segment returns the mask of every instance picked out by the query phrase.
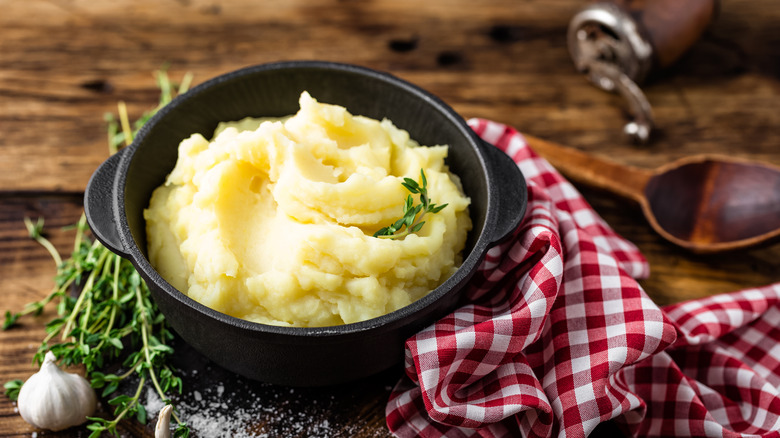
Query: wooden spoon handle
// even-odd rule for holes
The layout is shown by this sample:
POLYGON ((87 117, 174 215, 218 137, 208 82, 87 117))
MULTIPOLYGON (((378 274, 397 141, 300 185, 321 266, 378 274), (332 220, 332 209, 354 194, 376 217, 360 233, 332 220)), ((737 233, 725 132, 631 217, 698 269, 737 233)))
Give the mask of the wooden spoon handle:
POLYGON ((608 191, 640 203, 645 197, 644 190, 649 180, 653 175, 652 171, 625 165, 571 148, 530 136, 524 134, 524 137, 531 148, 567 177, 576 182, 608 191))
POLYGON ((656 67, 665 68, 674 62, 697 41, 711 21, 715 18, 717 9, 717 0, 614 0, 619 4, 625 6, 644 29, 654 49, 656 59, 658 63, 656 67))

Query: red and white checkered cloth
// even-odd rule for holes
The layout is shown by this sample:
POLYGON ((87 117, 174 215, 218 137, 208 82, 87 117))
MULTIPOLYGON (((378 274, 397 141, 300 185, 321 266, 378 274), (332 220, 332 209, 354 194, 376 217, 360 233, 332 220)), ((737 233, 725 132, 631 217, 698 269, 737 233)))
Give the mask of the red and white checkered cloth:
POLYGON ((587 436, 599 423, 612 419, 629 436, 779 436, 780 424, 780 284, 659 308, 633 279, 648 275, 648 264, 635 246, 620 237, 596 214, 576 190, 545 161, 537 156, 514 129, 487 120, 470 120, 473 130, 515 159, 528 181, 529 201, 525 219, 510 241, 490 250, 469 291, 469 303, 406 341, 406 375, 392 391, 386 410, 387 425, 397 437, 446 437, 587 436))

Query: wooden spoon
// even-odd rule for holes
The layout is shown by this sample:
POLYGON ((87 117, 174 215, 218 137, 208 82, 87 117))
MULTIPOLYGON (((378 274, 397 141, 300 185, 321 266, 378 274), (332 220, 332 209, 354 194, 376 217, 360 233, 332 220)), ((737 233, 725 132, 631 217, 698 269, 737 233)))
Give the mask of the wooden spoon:
POLYGON ((650 225, 664 238, 675 244, 697 253, 712 253, 741 249, 780 238, 780 167, 731 157, 708 155, 698 155, 679 160, 654 170, 635 168, 526 135, 529 146, 565 175, 574 181, 606 190, 639 203, 650 225))

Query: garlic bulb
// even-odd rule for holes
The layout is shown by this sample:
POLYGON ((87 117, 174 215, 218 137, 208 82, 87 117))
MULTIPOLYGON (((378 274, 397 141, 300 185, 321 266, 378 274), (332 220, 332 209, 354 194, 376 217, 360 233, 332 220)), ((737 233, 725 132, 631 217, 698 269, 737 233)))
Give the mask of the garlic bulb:
POLYGON ((84 423, 88 417, 94 413, 97 402, 96 394, 86 379, 79 375, 62 371, 56 364, 56 358, 50 350, 46 355, 39 371, 31 376, 23 385, 19 393, 17 403, 19 412, 25 421, 38 428, 56 431, 84 423))
POLYGON ((163 407, 158 416, 158 420, 155 427, 155 438, 171 438, 170 423, 170 419, 173 406, 169 404, 163 407))

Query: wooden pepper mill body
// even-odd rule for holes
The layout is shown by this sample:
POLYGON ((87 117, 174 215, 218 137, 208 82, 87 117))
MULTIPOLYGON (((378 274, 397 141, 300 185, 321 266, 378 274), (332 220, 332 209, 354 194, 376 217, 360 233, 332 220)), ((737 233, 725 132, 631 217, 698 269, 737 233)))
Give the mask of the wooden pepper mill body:
POLYGON ((653 72, 670 66, 696 42, 715 17, 719 8, 718 0, 614 0, 609 2, 592 3, 580 10, 571 20, 568 32, 568 43, 571 56, 578 70, 586 75, 590 81, 600 88, 620 93, 626 99, 632 119, 623 130, 641 144, 648 141, 653 124, 651 107, 639 85, 653 72))
POLYGON ((662 69, 668 67, 681 57, 701 36, 717 14, 718 6, 718 0, 615 0, 615 3, 626 8, 645 34, 653 48, 653 57, 655 61, 655 68, 662 69))

